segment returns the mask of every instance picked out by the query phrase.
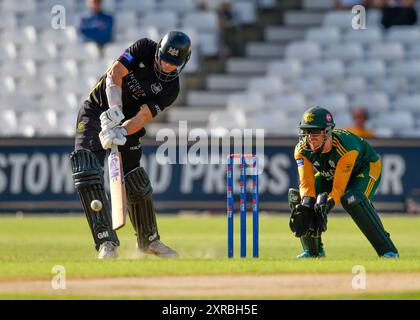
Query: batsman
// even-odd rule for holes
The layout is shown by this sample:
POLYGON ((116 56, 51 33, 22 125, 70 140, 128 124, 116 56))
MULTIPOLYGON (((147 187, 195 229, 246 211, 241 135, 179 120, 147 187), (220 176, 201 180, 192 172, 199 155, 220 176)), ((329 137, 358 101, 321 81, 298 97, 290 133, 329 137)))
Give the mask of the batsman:
POLYGON ((303 252, 296 258, 325 257, 321 234, 327 230, 328 213, 339 203, 352 218, 380 257, 391 258, 399 258, 398 251, 384 227, 371 201, 380 182, 381 176, 381 164, 380 157, 370 145, 363 139, 345 130, 334 129, 335 125, 331 113, 323 107, 312 107, 305 112, 299 126, 299 141, 295 148, 294 156, 298 167, 299 183, 299 189, 289 189, 288 201, 291 210, 290 227, 295 236, 300 238, 303 252))
POLYGON ((122 158, 128 214, 136 233, 138 249, 144 253, 153 254, 163 258, 176 258, 179 254, 160 240, 152 197, 153 190, 147 173, 140 163, 142 152, 141 138, 146 134, 145 125, 160 114, 176 100, 180 89, 179 75, 189 60, 191 53, 191 41, 184 32, 172 31, 163 36, 159 43, 147 38, 140 39, 122 53, 101 78, 85 100, 78 114, 75 142, 75 151, 70 155, 74 184, 82 203, 98 254, 98 259, 117 258, 118 237, 112 227, 110 203, 104 188, 103 170, 106 153, 113 146, 117 145, 122 158), (93 200, 100 200, 104 206, 98 211, 94 211, 90 205, 93 200))

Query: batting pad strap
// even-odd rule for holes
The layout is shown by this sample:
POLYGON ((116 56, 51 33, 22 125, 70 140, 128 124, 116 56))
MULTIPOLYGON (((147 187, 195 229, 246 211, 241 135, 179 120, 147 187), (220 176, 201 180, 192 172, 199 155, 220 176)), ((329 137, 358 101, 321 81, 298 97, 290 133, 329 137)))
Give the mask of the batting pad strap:
POLYGON ((147 173, 142 166, 134 169, 125 175, 125 179, 127 195, 127 200, 130 202, 135 202, 140 201, 147 197, 148 195, 152 194, 153 190, 147 173))
POLYGON ((97 158, 91 151, 82 149, 83 150, 77 150, 71 153, 70 158, 74 182, 76 189, 80 189, 85 187, 98 184, 103 185, 103 171, 101 166, 97 158))
POLYGON ((110 77, 109 74, 106 79, 106 89, 105 89, 108 102, 109 107, 118 106, 122 107, 122 88, 116 84, 114 82, 111 75, 110 77))

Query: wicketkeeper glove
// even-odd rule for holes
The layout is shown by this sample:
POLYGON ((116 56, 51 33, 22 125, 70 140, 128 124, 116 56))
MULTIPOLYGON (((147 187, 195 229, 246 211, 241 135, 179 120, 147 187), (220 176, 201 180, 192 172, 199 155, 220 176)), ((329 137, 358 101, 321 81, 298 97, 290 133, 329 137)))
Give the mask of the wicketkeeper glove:
POLYGON ((300 204, 296 205, 294 210, 290 219, 289 225, 292 232, 294 232, 295 236, 298 237, 309 235, 311 231, 312 224, 314 213, 313 205, 316 199, 309 197, 304 197, 300 204))
POLYGON ((101 113, 100 118, 101 124, 101 128, 102 130, 111 129, 119 125, 124 118, 125 117, 122 111, 122 107, 120 106, 112 106, 106 111, 101 113))
POLYGON ((328 195, 327 193, 323 193, 318 195, 317 200, 314 206, 315 215, 314 218, 314 235, 319 236, 323 231, 324 233, 327 229, 327 224, 328 220, 327 218, 328 214, 333 207, 335 206, 335 202, 332 198, 328 199, 328 195))
POLYGON ((106 149, 110 149, 113 145, 123 145, 126 143, 127 139, 126 137, 128 133, 126 129, 122 127, 119 126, 111 129, 102 130, 99 134, 99 136, 101 143, 102 147, 106 150, 106 149))

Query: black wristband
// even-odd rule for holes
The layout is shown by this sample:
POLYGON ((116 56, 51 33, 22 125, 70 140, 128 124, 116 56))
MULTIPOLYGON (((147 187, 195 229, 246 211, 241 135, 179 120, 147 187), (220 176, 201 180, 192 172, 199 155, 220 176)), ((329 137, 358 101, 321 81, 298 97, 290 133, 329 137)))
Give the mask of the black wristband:
POLYGON ((331 210, 331 209, 335 207, 335 202, 332 198, 328 200, 326 204, 326 213, 328 214, 331 210))
POLYGON ((309 207, 310 208, 314 206, 315 202, 316 201, 314 197, 311 197, 305 196, 302 198, 301 205, 307 207, 309 207))

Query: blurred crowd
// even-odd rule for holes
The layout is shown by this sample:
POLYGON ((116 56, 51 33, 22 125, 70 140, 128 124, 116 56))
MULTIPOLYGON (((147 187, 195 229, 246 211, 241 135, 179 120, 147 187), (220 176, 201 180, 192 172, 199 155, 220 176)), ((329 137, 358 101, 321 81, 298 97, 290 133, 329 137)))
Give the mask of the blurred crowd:
POLYGON ((415 5, 417 0, 336 0, 336 9, 342 10, 346 10, 350 9, 355 5, 362 5, 368 9, 372 8, 381 10, 382 14, 381 22, 384 28, 388 29, 393 26, 400 25, 412 25, 416 24, 418 18, 415 5))
MULTIPOLYGON (((356 5, 361 5, 367 8, 368 11, 371 8, 376 9, 380 9, 382 14, 381 21, 382 26, 387 29, 393 26, 411 25, 415 25, 418 19, 415 5, 417 0, 336 0, 336 9, 341 10, 351 10, 356 5)), ((366 124, 369 119, 369 114, 367 109, 362 106, 357 106, 352 111, 353 126, 348 128, 349 131, 364 138, 371 138, 375 136, 374 132, 366 128, 366 124)))
POLYGON ((371 138, 375 137, 375 133, 371 130, 367 129, 367 123, 369 119, 369 115, 368 111, 365 107, 361 106, 357 106, 352 110, 352 114, 353 126, 346 128, 347 130, 360 137, 365 138, 371 138))
MULTIPOLYGON (((78 18, 76 23, 81 39, 86 42, 95 42, 102 53, 104 45, 113 41, 113 33, 114 19, 112 14, 103 10, 102 0, 86 0, 86 12, 84 13, 78 18)), ((223 57, 233 54, 232 48, 236 48, 236 39, 238 22, 236 18, 230 1, 221 2, 216 9, 218 18, 218 22, 220 30, 220 55, 223 57)), ((209 10, 207 3, 204 1, 198 1, 196 6, 197 11, 205 11, 209 10)))

